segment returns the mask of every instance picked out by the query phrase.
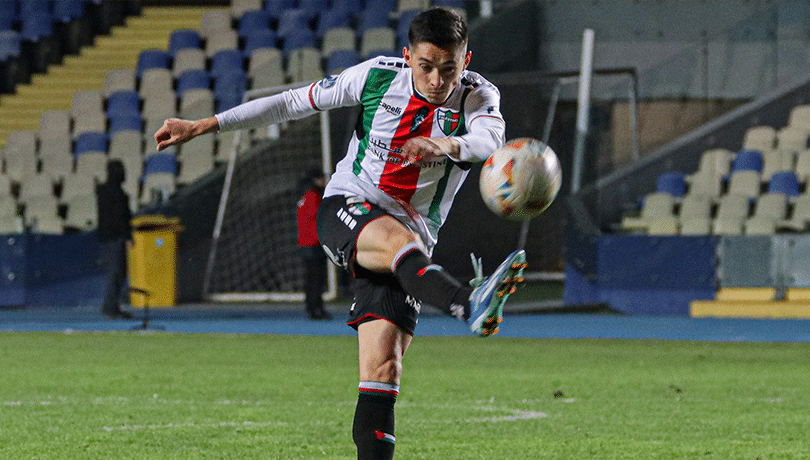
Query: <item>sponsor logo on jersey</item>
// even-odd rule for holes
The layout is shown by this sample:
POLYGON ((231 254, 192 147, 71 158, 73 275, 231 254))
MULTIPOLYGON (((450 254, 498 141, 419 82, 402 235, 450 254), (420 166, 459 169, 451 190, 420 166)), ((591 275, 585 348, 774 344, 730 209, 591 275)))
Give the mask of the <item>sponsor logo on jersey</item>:
POLYGON ((426 107, 420 107, 417 111, 413 118, 411 127, 410 132, 416 132, 419 128, 422 122, 429 116, 430 110, 426 107))
POLYGON ((382 101, 380 101, 379 106, 381 107, 389 113, 396 116, 400 116, 402 113, 402 109, 403 108, 399 107, 392 106, 382 101))
POLYGON ((437 109, 436 114, 436 120, 439 127, 444 134, 449 136, 457 130, 460 124, 461 116, 460 112, 454 111, 450 109, 437 109))
POLYGON ((329 76, 329 77, 322 79, 319 84, 322 88, 326 89, 330 88, 336 84, 337 78, 336 76, 329 76))

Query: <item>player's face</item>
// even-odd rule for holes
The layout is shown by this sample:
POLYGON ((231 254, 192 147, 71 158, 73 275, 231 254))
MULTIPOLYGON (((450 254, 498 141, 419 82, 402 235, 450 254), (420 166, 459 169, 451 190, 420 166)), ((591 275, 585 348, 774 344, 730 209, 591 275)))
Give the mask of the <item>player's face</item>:
POLYGON ((459 83, 461 72, 468 66, 471 56, 471 52, 467 51, 465 46, 460 46, 454 49, 444 49, 430 43, 422 42, 410 48, 403 48, 403 54, 407 64, 412 68, 414 85, 417 91, 431 103, 438 105, 444 103, 459 83))

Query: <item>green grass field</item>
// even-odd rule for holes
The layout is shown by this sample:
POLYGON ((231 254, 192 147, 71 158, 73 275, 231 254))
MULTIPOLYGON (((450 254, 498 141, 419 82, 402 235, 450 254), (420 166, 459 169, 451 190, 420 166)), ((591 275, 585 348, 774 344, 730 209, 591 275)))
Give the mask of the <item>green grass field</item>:
MULTIPOLYGON (((807 440, 810 423, 810 344, 753 344, 647 341, 494 339, 417 337, 405 358, 405 374, 397 407, 397 459, 787 459, 810 458, 807 440)), ((356 395, 356 349, 355 338, 245 335, 102 333, 1 333, 0 342, 0 459, 356 459, 350 433, 356 395)))

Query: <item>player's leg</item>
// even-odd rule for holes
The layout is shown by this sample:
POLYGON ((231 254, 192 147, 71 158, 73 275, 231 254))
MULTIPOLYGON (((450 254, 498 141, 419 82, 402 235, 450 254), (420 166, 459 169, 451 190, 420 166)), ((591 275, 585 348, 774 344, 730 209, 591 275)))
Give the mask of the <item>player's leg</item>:
POLYGON ((419 300, 465 320, 469 317, 469 298, 473 289, 462 284, 450 275, 439 265, 433 263, 427 255, 423 245, 417 235, 394 217, 385 215, 367 224, 359 234, 356 245, 356 263, 368 270, 379 273, 394 273, 405 291, 419 300))
POLYGON ((393 458, 395 443, 395 421, 394 408, 399 391, 400 379, 402 372, 402 358, 413 337, 394 324, 386 320, 374 320, 362 323, 358 327, 359 363, 359 393, 353 425, 353 438, 357 448, 359 460, 389 460, 393 458))
POLYGON ((503 317, 503 306, 510 294, 514 292, 516 284, 523 280, 522 273, 526 265, 525 251, 518 250, 509 255, 488 279, 484 279, 477 266, 478 277, 475 281, 475 288, 462 285, 439 265, 432 263, 415 233, 391 216, 384 216, 371 222, 360 232, 357 242, 357 263, 372 271, 385 272, 390 271, 396 276, 405 291, 421 301, 429 304, 470 323, 471 330, 476 334, 484 337, 497 333, 503 317))

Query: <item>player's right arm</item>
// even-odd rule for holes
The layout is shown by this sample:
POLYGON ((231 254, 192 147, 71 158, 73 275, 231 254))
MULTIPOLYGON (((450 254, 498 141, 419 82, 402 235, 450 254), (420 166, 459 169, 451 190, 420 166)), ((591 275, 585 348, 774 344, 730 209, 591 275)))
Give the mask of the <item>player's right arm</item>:
POLYGON ((243 129, 253 129, 309 116, 321 110, 326 110, 336 107, 357 104, 367 72, 372 63, 368 61, 343 71, 340 75, 329 77, 305 87, 288 90, 278 94, 246 102, 209 118, 194 121, 175 119, 167 119, 155 135, 158 150, 162 150, 170 146, 184 143, 200 135, 218 131, 229 131, 243 129))

